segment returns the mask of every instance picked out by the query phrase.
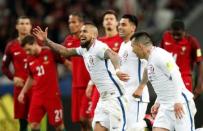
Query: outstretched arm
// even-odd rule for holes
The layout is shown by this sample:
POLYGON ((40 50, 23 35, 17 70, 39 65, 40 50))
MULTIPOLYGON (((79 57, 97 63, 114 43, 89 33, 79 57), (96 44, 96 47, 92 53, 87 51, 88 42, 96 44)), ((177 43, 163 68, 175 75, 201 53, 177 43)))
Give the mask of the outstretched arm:
POLYGON ((74 56, 74 55, 78 55, 75 48, 66 48, 63 46, 54 42, 49 39, 48 39, 47 35, 48 31, 48 27, 44 30, 46 31, 42 31, 42 30, 38 25, 37 27, 33 29, 33 33, 36 37, 38 40, 42 41, 54 51, 60 54, 65 57, 74 56))

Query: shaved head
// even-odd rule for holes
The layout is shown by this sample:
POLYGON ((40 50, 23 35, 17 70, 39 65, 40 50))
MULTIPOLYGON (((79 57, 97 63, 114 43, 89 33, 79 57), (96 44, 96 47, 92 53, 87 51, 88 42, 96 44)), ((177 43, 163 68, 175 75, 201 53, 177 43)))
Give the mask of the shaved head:
POLYGON ((90 33, 91 31, 93 35, 94 33, 94 37, 97 38, 98 36, 98 30, 96 26, 92 24, 88 23, 84 24, 84 26, 88 26, 86 27, 90 29, 90 33))

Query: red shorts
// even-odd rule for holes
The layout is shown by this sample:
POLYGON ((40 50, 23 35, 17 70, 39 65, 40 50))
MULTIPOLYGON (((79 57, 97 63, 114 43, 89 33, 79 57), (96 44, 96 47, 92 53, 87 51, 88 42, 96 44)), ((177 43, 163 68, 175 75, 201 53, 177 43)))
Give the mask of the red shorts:
POLYGON ((192 92, 192 77, 190 76, 183 76, 182 78, 187 89, 191 92, 192 92))
POLYGON ((62 99, 58 96, 51 98, 47 98, 37 97, 33 96, 30 107, 28 120, 30 123, 37 122, 35 123, 40 123, 42 119, 47 112, 48 115, 49 123, 54 126, 58 126, 62 124, 63 122, 63 110, 61 100, 62 99))
POLYGON ((31 99, 32 95, 32 91, 30 90, 26 93, 24 98, 24 102, 23 104, 18 101, 18 96, 20 93, 22 89, 23 88, 18 87, 14 87, 14 118, 19 119, 27 119, 28 117, 28 113, 31 99))
POLYGON ((100 95, 95 85, 93 88, 92 96, 92 100, 91 98, 92 102, 91 113, 91 118, 95 117, 94 116, 94 112, 97 105, 97 103, 99 99, 100 95))
POLYGON ((85 93, 85 88, 74 88, 73 86, 72 91, 72 106, 71 104, 72 110, 72 122, 79 122, 80 120, 80 118, 84 118, 89 119, 90 117, 90 116, 91 100, 87 98, 86 94, 85 93))

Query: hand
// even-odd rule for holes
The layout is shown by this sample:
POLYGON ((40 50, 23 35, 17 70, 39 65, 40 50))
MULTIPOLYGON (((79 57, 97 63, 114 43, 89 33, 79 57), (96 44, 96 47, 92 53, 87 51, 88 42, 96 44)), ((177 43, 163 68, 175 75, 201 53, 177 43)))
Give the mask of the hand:
POLYGON ((142 89, 138 87, 134 93, 133 92, 133 97, 136 98, 140 98, 142 94, 143 89, 142 89))
POLYGON ((117 71, 116 74, 121 81, 125 81, 125 82, 129 80, 130 79, 129 75, 120 71, 117 71))
POLYGON ((65 60, 64 65, 68 70, 72 72, 72 64, 69 60, 65 60))
POLYGON ((174 106, 174 110, 176 118, 179 119, 183 118, 183 116, 184 112, 182 103, 175 103, 174 106))
POLYGON ((48 27, 46 27, 45 31, 41 31, 43 30, 38 26, 37 27, 33 29, 33 34, 37 39, 41 41, 45 41, 47 38, 48 31, 48 27))
POLYGON ((18 77, 14 77, 13 82, 14 80, 14 86, 19 87, 23 87, 24 85, 24 80, 22 78, 18 77))
POLYGON ((89 82, 86 89, 86 96, 89 98, 91 98, 94 84, 92 84, 89 82))
POLYGON ((151 113, 153 118, 155 118, 158 112, 158 110, 160 106, 160 104, 159 103, 155 103, 151 108, 151 113))
POLYGON ((193 92, 194 96, 194 100, 195 99, 202 93, 203 93, 203 83, 201 86, 197 86, 194 90, 193 92))
POLYGON ((18 101, 21 103, 24 103, 24 93, 21 92, 18 97, 18 101))

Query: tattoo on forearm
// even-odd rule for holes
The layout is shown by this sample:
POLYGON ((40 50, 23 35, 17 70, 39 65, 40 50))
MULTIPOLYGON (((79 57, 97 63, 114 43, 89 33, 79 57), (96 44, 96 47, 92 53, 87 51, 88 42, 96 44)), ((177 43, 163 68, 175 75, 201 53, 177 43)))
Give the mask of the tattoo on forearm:
POLYGON ((67 56, 67 52, 66 48, 61 45, 58 44, 54 42, 49 39, 46 39, 45 42, 46 45, 48 46, 54 51, 64 56, 67 56))

